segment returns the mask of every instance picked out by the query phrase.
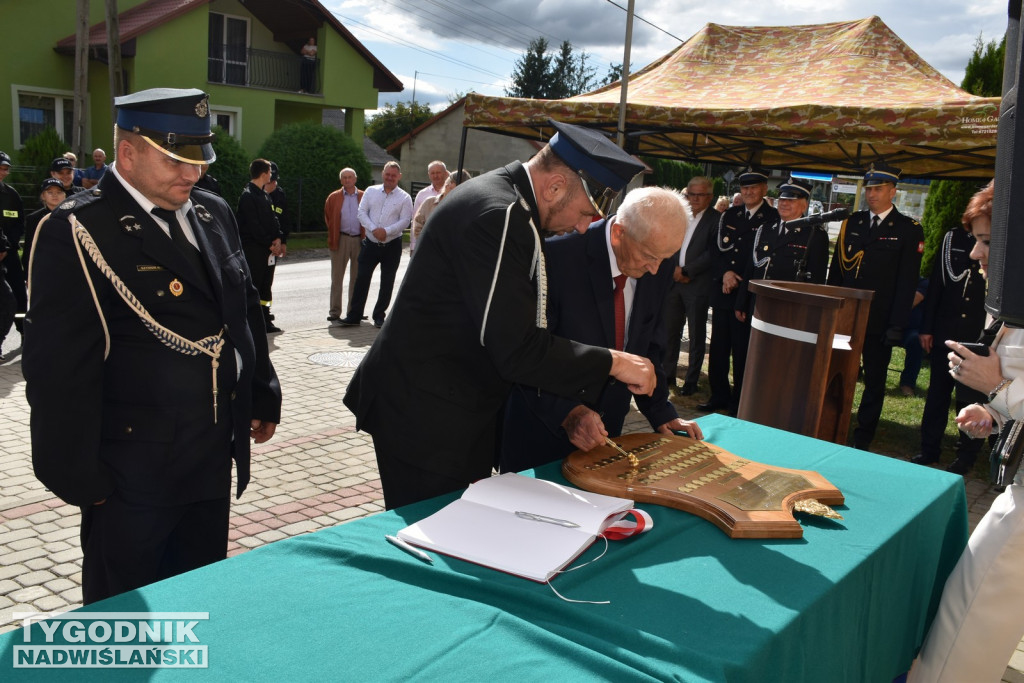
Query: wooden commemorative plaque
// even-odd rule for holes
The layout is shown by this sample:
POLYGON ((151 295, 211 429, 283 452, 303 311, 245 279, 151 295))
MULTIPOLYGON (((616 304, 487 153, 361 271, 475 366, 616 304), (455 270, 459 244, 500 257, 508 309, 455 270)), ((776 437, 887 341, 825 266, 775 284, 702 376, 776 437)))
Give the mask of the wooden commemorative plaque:
POLYGON ((710 521, 732 538, 801 538, 803 529, 793 515, 793 510, 842 519, 827 506, 844 504, 844 495, 817 472, 775 467, 737 456, 709 443, 686 437, 649 433, 623 435, 613 440, 627 455, 607 445, 585 452, 577 450, 566 457, 562 467, 563 475, 575 485, 586 490, 681 509, 710 521))

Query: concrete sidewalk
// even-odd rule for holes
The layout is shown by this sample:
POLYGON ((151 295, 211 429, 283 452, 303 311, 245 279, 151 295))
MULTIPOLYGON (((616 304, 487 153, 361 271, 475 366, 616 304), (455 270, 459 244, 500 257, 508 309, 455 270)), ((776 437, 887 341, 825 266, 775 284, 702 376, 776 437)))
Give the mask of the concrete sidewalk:
MULTIPOLYGON (((378 331, 369 324, 354 328, 321 327, 270 336, 273 361, 281 380, 284 402, 281 424, 273 440, 253 449, 252 481, 240 500, 233 501, 228 555, 235 555, 254 547, 382 511, 383 506, 371 439, 354 429, 354 417, 340 402, 352 373, 378 331)), ((0 367, 0 409, 5 425, 0 437, 0 631, 13 629, 12 611, 58 611, 81 605, 80 573, 81 557, 78 538, 79 510, 55 498, 33 476, 30 457, 29 416, 18 353, 0 367)), ((983 481, 965 482, 972 530, 997 494, 983 481)), ((1024 647, 1019 646, 1003 680, 1024 683, 1024 647)), ((646 421, 634 410, 627 422, 626 431, 648 431, 646 421)))

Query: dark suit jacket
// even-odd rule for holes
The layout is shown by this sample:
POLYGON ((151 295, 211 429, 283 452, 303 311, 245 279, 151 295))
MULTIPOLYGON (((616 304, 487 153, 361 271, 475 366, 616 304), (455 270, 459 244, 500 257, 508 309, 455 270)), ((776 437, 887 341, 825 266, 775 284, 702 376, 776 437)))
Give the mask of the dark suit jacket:
MULTIPOLYGON (((584 236, 576 234, 548 241, 545 251, 549 273, 548 324, 552 333, 587 344, 610 347, 615 343, 612 275, 606 241, 608 222, 600 221, 592 226, 584 236)), ((576 449, 560 426, 568 412, 582 403, 576 399, 562 397, 527 386, 516 385, 509 397, 503 426, 501 464, 502 471, 518 471, 559 459, 576 449)), ((668 389, 662 366, 666 336, 662 318, 663 304, 676 262, 666 258, 655 275, 649 274, 637 279, 627 332, 625 351, 648 357, 655 366, 658 382, 652 397, 636 396, 637 405, 654 429, 679 416, 668 398, 668 389)), ((593 408, 601 415, 609 434, 619 436, 633 396, 627 387, 613 378, 608 379, 599 401, 593 408)))
MULTIPOLYGON (((721 213, 711 207, 707 207, 697 224, 690 227, 693 232, 690 242, 687 246, 686 263, 682 270, 684 275, 690 277, 690 282, 679 285, 701 290, 701 293, 707 293, 710 289, 712 278, 712 257, 711 248, 715 246, 715 234, 721 219, 721 213)), ((679 264, 679 252, 671 258, 673 264, 679 264)))
POLYGON ((401 430, 403 445, 392 452, 377 448, 378 461, 414 462, 418 467, 467 482, 488 475, 496 461, 498 420, 513 381, 594 403, 604 388, 611 365, 610 351, 571 342, 537 326, 537 285, 534 277, 535 238, 540 222, 527 171, 521 163, 516 162, 458 185, 437 207, 424 231, 388 319, 350 382, 344 401, 357 417, 357 428, 373 433, 382 430, 401 430))
POLYGON ((978 261, 971 259, 969 255, 975 244, 973 235, 956 226, 945 234, 939 249, 935 255, 932 271, 924 301, 920 334, 934 335, 933 343, 944 349, 944 341, 948 339, 960 341, 977 341, 985 325, 984 301, 986 293, 986 284, 978 261))
POLYGON ((223 497, 230 491, 231 458, 236 461, 239 496, 249 480, 250 419, 279 422, 281 394, 270 360, 258 298, 244 261, 232 212, 219 196, 193 189, 196 218, 192 222, 207 273, 201 276, 147 212, 143 210, 112 172, 107 172, 95 189, 66 201, 37 228, 30 275, 31 303, 26 321, 23 366, 31 412, 33 463, 37 477, 65 502, 85 506, 115 494, 131 502, 168 506, 223 497), (194 342, 225 328, 225 346, 220 358, 218 424, 213 423, 211 358, 180 354, 155 337, 86 254, 87 269, 99 304, 94 302, 72 237, 71 215, 86 228, 111 269, 159 324, 194 342), (242 362, 237 380, 236 351, 242 362))
POLYGON ((874 291, 866 329, 867 334, 883 334, 890 329, 902 331, 907 325, 920 275, 921 256, 923 249, 923 230, 918 222, 901 214, 894 206, 876 230, 870 230, 869 211, 860 211, 853 214, 843 223, 830 266, 827 284, 874 291), (859 266, 851 266, 848 259, 863 251, 863 256, 859 266))

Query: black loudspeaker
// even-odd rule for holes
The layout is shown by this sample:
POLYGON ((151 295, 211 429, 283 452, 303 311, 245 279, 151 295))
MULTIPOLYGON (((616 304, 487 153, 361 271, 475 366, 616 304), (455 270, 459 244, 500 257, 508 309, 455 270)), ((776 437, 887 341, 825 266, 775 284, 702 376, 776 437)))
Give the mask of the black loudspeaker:
POLYGON ((1022 0, 1009 0, 1003 83, 1003 96, 999 116, 991 240, 988 273, 988 293, 985 304, 990 314, 1013 324, 1024 325, 1024 192, 1017 185, 1024 187, 1024 111, 1020 107, 1022 76, 1020 17, 1022 0))

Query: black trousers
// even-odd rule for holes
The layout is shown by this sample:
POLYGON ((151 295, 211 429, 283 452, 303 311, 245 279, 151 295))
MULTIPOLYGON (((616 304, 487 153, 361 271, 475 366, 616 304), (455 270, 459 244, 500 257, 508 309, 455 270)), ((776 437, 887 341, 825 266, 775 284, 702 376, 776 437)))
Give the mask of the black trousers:
POLYGON ((5 273, 5 277, 15 301, 16 310, 15 325, 20 333, 23 326, 23 319, 27 309, 27 295, 25 274, 15 249, 11 249, 2 263, 5 273))
MULTIPOLYGON (((984 395, 954 380, 949 372, 946 346, 934 347, 930 356, 931 377, 922 417, 921 428, 921 454, 927 457, 939 458, 942 446, 942 442, 949 417, 949 410, 954 391, 956 395, 955 404, 957 412, 969 404, 986 400, 984 395)), ((959 430, 956 446, 956 456, 974 460, 984 443, 984 439, 971 439, 963 432, 959 430)))
POLYGON ((867 451, 874 437, 883 407, 888 367, 891 360, 892 347, 886 344, 881 333, 866 333, 862 354, 864 388, 857 414, 857 426, 854 431, 854 447, 867 451))
POLYGON ((82 578, 83 604, 89 604, 224 559, 227 552, 229 511, 230 505, 229 497, 169 507, 158 507, 126 503, 115 493, 102 504, 82 508, 81 545, 83 552, 82 578))
POLYGON ((358 273, 350 311, 348 318, 355 321, 362 320, 374 270, 379 264, 381 269, 380 289, 372 314, 373 321, 383 321, 391 300, 396 276, 400 262, 402 251, 402 240, 397 238, 382 245, 364 238, 358 259, 358 273))
POLYGON ((685 324, 689 337, 688 365, 683 385, 687 387, 697 387, 706 351, 707 324, 709 304, 709 298, 705 287, 703 294, 690 283, 673 283, 665 298, 664 318, 668 336, 663 366, 669 384, 675 383, 681 344, 681 335, 685 324))
POLYGON ((734 308, 731 304, 712 308, 712 330, 709 351, 708 372, 711 391, 709 401, 712 405, 727 407, 733 411, 737 409, 741 393, 750 333, 750 322, 741 322, 736 319, 734 308), (729 382, 729 369, 730 357, 732 361, 733 382, 731 390, 729 382))

